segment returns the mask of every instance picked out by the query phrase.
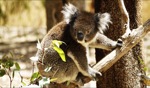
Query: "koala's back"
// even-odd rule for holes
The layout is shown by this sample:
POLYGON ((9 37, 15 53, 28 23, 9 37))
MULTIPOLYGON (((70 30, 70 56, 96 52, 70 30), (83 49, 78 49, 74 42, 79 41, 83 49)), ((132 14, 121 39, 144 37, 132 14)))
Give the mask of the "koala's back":
POLYGON ((50 30, 46 36, 44 37, 41 43, 42 48, 43 50, 38 50, 37 55, 38 56, 40 61, 42 62, 40 63, 39 61, 37 64, 39 71, 39 73, 43 76, 49 77, 52 78, 57 78, 56 82, 59 83, 60 83, 70 80, 74 80, 76 77, 78 73, 78 70, 75 64, 72 59, 67 56, 67 52, 69 45, 61 45, 61 47, 65 53, 66 58, 66 62, 63 62, 62 60, 56 51, 51 47, 49 47, 51 44, 53 40, 59 40, 64 42, 68 44, 69 44, 71 37, 69 33, 68 32, 70 31, 68 31, 66 22, 62 21, 51 29, 50 30), (51 70, 47 72, 45 71, 44 71, 47 67, 51 67, 51 70), (44 51, 44 47, 45 48, 48 48, 48 50, 44 51))

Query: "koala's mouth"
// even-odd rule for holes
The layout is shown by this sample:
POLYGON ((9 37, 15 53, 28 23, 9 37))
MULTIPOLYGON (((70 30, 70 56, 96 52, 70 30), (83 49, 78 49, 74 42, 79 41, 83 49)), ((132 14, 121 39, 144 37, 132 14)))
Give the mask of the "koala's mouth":
POLYGON ((78 43, 83 44, 88 44, 89 42, 89 41, 84 39, 82 40, 77 40, 78 43))
POLYGON ((81 44, 86 43, 84 40, 77 40, 77 42, 81 44))

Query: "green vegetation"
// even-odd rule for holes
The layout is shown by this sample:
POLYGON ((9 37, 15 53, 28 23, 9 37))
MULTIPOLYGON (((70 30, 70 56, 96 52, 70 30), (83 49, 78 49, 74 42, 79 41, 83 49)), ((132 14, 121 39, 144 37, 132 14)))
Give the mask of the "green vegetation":
MULTIPOLYGON (((3 56, 0 60, 0 77, 4 77, 2 76, 7 75, 9 77, 10 83, 9 81, 10 85, 9 84, 10 88, 13 86, 12 83, 13 80, 15 76, 15 72, 17 71, 21 71, 19 70, 21 69, 19 64, 18 63, 18 62, 13 61, 13 58, 15 58, 13 54, 10 52, 10 53, 3 55, 3 56)), ((23 80, 22 76, 20 74, 21 80, 21 82, 24 83, 23 80)))

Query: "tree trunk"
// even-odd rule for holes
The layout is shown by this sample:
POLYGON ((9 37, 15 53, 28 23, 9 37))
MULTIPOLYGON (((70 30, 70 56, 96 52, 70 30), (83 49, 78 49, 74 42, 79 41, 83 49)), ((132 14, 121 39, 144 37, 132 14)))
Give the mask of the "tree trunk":
MULTIPOLYGON (((139 43, 123 57, 113 66, 107 71, 106 71, 97 83, 97 87, 100 88, 145 88, 145 86, 141 81, 141 77, 137 75, 140 73, 145 74, 142 68, 143 68, 143 64, 140 63, 141 60, 143 60, 142 58, 141 43, 139 43)), ((110 38, 114 40, 116 40, 126 31, 121 29, 121 13, 118 4, 117 0, 95 0, 95 12, 100 12, 102 13, 107 12, 111 14, 111 16, 113 24, 109 26, 109 32, 106 33, 106 35, 110 38)), ((132 29, 137 28, 141 21, 140 20, 140 0, 125 0, 125 5, 129 14, 130 20, 130 28, 132 29)), ((98 62, 102 57, 102 56, 107 54, 107 52, 106 51, 98 50, 97 48, 96 53, 96 58, 98 62)))
POLYGON ((47 31, 48 33, 49 29, 53 27, 54 25, 63 20, 63 16, 61 12, 62 8, 63 5, 67 3, 65 2, 68 2, 74 4, 76 7, 81 8, 83 9, 85 6, 85 1, 83 0, 46 0, 45 3, 46 12, 47 26, 47 31), (81 4, 78 4, 79 3, 81 4))
POLYGON ((62 16, 61 12, 62 8, 63 5, 62 0, 46 0, 45 2, 46 12, 47 26, 47 31, 48 33, 49 29, 53 27, 54 25, 62 20, 62 16))

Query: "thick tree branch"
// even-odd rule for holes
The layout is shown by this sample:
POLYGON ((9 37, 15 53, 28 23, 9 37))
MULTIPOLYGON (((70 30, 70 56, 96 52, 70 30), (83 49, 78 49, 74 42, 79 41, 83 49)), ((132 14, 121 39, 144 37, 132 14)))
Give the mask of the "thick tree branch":
POLYGON ((95 69, 101 71, 99 72, 104 72, 108 69, 115 63, 125 54, 137 44, 150 30, 150 18, 149 20, 144 23, 144 24, 140 26, 136 29, 133 29, 130 34, 123 42, 123 46, 120 48, 118 48, 114 50, 106 56, 93 67, 95 69))

